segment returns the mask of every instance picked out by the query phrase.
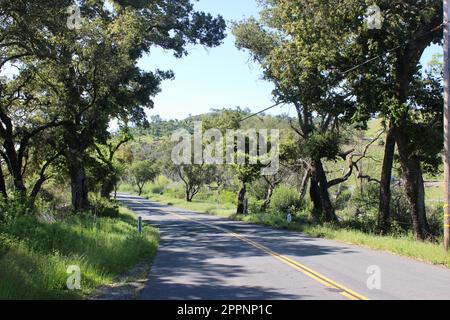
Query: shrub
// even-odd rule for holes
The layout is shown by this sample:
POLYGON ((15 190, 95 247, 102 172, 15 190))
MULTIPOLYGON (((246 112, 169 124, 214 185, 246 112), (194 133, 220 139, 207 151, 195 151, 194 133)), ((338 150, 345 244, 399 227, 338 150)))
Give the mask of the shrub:
POLYGON ((185 190, 183 186, 179 183, 173 183, 169 185, 168 185, 165 190, 165 194, 170 197, 178 199, 185 199, 186 195, 185 194, 185 190))
POLYGON ((173 183, 167 178, 166 177, 161 175, 151 184, 150 184, 144 188, 144 193, 147 194, 149 193, 158 195, 162 195, 166 193, 173 187, 173 183))
POLYGON ((301 207, 301 202, 299 198, 299 195, 296 189, 290 186, 286 185, 281 185, 276 188, 273 194, 270 205, 270 210, 275 213, 285 213, 289 211, 295 211, 301 207))
POLYGON ((249 201, 249 206, 248 210, 250 214, 257 213, 261 213, 261 208, 264 201, 263 200, 259 200, 254 198, 250 198, 249 201))
POLYGON ((219 202, 222 204, 230 204, 237 205, 237 194, 231 191, 226 190, 222 190, 219 195, 219 202))
POLYGON ((119 209, 118 205, 108 200, 95 195, 96 196, 91 196, 90 203, 91 201, 92 210, 95 215, 99 217, 117 218, 119 215, 119 209))
POLYGON ((18 195, 13 194, 9 197, 7 201, 0 197, 0 222, 7 223, 14 220, 20 216, 32 214, 33 210, 29 208, 26 202, 23 198, 18 195))

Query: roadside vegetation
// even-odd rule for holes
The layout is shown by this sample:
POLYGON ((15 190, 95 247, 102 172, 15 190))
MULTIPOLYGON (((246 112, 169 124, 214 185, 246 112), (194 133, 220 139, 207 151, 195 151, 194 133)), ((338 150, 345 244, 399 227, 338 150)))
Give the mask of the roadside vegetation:
POLYGON ((150 264, 156 252, 159 240, 158 231, 148 226, 144 226, 142 236, 138 234, 136 228, 137 222, 135 216, 126 208, 110 207, 97 212, 97 217, 91 211, 80 214, 65 213, 61 215, 37 214, 38 215, 25 214, 0 226, 0 294, 0 299, 78 299, 87 298, 99 286, 112 283, 116 277, 132 268, 137 264, 143 261, 150 264), (80 268, 81 284, 81 290, 68 290, 67 281, 71 273, 67 273, 69 266, 76 266, 80 268))

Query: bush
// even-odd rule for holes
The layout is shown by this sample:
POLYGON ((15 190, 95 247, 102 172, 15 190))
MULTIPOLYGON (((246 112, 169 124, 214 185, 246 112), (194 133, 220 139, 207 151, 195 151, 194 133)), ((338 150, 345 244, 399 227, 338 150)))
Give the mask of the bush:
POLYGON ((23 199, 22 197, 13 194, 9 197, 7 201, 0 197, 0 222, 7 223, 12 221, 21 216, 25 215, 29 215, 33 213, 32 209, 28 207, 27 203, 23 199))
POLYGON ((90 200, 92 208, 93 214, 99 217, 116 218, 119 216, 119 209, 118 205, 106 199, 102 198, 98 196, 91 196, 90 200))
POLYGON ((186 196, 184 186, 179 183, 172 183, 166 187, 165 191, 165 195, 170 196, 168 197, 179 199, 185 199, 186 196))
POLYGON ((144 193, 150 193, 154 194, 161 195, 165 194, 170 187, 171 189, 171 181, 167 178, 166 177, 161 175, 156 179, 154 183, 150 184, 148 187, 144 188, 144 193))
POLYGON ((270 205, 270 210, 275 213, 285 213, 289 211, 293 213, 298 209, 301 208, 301 202, 299 198, 299 195, 296 189, 290 186, 286 185, 282 185, 278 187, 274 191, 270 205))
POLYGON ((224 204, 230 204, 237 205, 237 194, 231 191, 226 190, 222 190, 219 195, 219 203, 224 204))
POLYGON ((249 205, 248 212, 251 214, 257 213, 261 213, 261 208, 263 204, 264 201, 263 200, 259 200, 254 198, 250 198, 249 201, 249 205))

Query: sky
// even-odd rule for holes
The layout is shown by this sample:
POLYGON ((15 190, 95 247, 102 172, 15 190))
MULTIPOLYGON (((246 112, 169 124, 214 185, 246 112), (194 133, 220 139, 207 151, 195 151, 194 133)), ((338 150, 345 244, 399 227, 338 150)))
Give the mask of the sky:
MULTIPOLYGON (((181 59, 174 58, 172 53, 158 49, 154 49, 150 56, 145 57, 140 63, 141 67, 148 70, 158 68, 163 70, 170 69, 175 72, 175 80, 162 83, 162 91, 155 99, 155 108, 149 112, 149 116, 159 114, 163 119, 182 119, 190 115, 204 114, 212 109, 241 107, 253 110, 261 110, 273 104, 271 93, 274 87, 271 83, 261 80, 262 72, 258 65, 250 61, 248 52, 240 51, 234 46, 234 38, 228 28, 227 32, 228 36, 220 47, 206 49, 202 46, 190 47, 188 56, 181 59)), ((227 22, 232 21, 238 21, 253 16, 257 16, 259 11, 255 0, 229 0, 225 1, 209 0, 201 0, 195 4, 197 10, 208 12, 214 15, 221 14, 227 22)))
MULTIPOLYGON (((229 29, 227 31, 228 36, 220 47, 207 49, 201 46, 190 47, 188 56, 181 59, 174 58, 172 53, 155 48, 150 55, 140 60, 140 66, 146 70, 153 70, 157 68, 164 70, 172 69, 175 73, 175 80, 164 82, 161 87, 162 91, 155 99, 155 108, 149 111, 148 115, 159 115, 164 119, 183 119, 191 115, 196 115, 208 112, 212 109, 231 108, 239 106, 243 108, 249 108, 253 111, 258 111, 274 104, 271 93, 274 87, 270 82, 262 80, 262 70, 258 65, 250 61, 248 52, 238 50, 234 44, 234 38, 229 29)), ((214 15, 221 14, 227 22, 232 21, 238 21, 253 16, 258 17, 259 8, 255 0, 229 0, 225 1, 209 0, 201 0, 195 4, 197 10, 208 12, 214 15)), ((426 64, 434 54, 442 51, 442 47, 434 46, 426 50, 421 63, 426 64)), ((289 107, 278 107, 269 112, 270 114, 294 113, 289 107)))

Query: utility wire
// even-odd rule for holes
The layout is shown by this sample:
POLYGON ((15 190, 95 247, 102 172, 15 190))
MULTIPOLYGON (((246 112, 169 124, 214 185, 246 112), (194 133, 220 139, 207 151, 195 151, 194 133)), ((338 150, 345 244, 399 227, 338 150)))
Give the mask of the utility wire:
POLYGON ((241 123, 247 120, 263 113, 274 108, 279 106, 283 104, 285 104, 285 102, 278 102, 278 103, 256 113, 250 115, 246 117, 240 121, 241 123))
MULTIPOLYGON (((409 44, 409 43, 419 39, 427 35, 435 32, 439 30, 449 23, 448 21, 443 23, 429 31, 418 36, 412 39, 405 41, 405 43, 396 46, 388 50, 382 54, 376 56, 357 65, 356 65, 349 69, 341 73, 344 76, 349 73, 358 69, 361 67, 380 59, 385 55, 389 53, 393 52, 409 44)), ((276 104, 258 112, 250 115, 246 117, 240 121, 241 123, 249 119, 261 114, 278 106, 286 102, 280 102, 276 104)))

